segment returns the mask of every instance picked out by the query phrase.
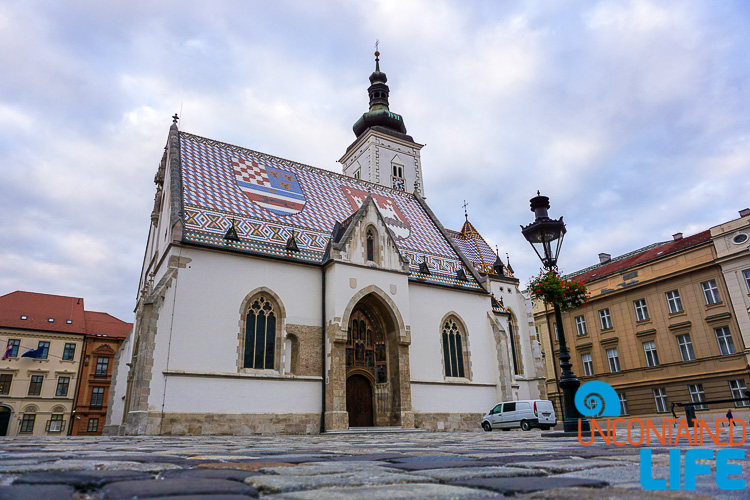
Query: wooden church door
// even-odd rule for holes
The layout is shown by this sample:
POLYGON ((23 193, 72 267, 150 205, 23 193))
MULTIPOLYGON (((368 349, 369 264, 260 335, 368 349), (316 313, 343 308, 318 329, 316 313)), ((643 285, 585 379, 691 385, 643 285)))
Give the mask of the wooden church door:
POLYGON ((373 426, 372 387, 369 380, 365 376, 356 374, 348 377, 346 386, 347 394, 347 409, 349 416, 349 427, 366 427, 373 426))
POLYGON ((385 336, 382 328, 376 317, 367 308, 357 307, 352 313, 347 332, 346 357, 346 373, 347 411, 349 415, 349 423, 351 427, 373 426, 375 421, 373 404, 374 394, 373 382, 381 385, 387 383, 387 362, 385 336))

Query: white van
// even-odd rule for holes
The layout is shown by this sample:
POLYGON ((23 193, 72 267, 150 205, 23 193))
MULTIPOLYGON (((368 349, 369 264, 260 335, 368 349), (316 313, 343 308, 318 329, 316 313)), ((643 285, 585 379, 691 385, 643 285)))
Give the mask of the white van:
POLYGON ((523 400, 521 401, 503 402, 499 403, 484 416, 481 424, 483 429, 488 432, 494 429, 501 429, 505 431, 519 427, 526 432, 535 426, 543 430, 548 430, 557 423, 555 411, 552 402, 548 400, 523 400))

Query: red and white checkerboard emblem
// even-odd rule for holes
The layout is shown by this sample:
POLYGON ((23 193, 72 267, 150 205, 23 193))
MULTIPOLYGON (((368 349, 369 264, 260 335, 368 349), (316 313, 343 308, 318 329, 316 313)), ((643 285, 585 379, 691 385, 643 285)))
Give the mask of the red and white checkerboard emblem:
POLYGON ((305 207, 306 199, 295 174, 289 171, 261 165, 253 159, 231 158, 232 166, 238 186, 250 200, 262 207, 279 215, 291 215, 299 213, 305 207))
POLYGON ((372 197, 386 224, 393 233, 396 240, 407 239, 411 234, 411 226, 408 220, 401 211, 398 206, 392 198, 376 193, 369 193, 361 190, 346 186, 342 186, 341 188, 353 209, 357 211, 368 195, 372 197))

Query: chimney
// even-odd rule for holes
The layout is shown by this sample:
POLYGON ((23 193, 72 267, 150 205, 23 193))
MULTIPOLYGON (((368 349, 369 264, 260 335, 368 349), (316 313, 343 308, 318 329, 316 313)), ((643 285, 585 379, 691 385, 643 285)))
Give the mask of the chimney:
POLYGON ((611 261, 611 255, 607 253, 599 253, 598 256, 599 256, 600 264, 604 264, 610 261, 611 261))
POLYGON ((744 217, 750 215, 750 208, 746 208, 744 209, 739 211, 739 213, 740 217, 744 217))
POLYGON ((683 233, 679 232, 672 235, 673 236, 673 240, 676 241, 681 240, 683 237, 683 233))

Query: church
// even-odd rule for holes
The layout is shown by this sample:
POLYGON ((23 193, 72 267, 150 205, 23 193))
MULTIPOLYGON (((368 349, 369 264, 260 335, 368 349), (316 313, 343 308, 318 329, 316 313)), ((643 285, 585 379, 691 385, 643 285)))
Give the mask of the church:
POLYGON ((252 434, 265 433, 309 434, 368 427, 416 428, 431 431, 480 430, 481 416, 500 400, 544 398, 542 358, 530 308, 508 262, 503 262, 468 219, 458 232, 444 227, 425 201, 421 147, 407 132, 403 117, 389 110, 389 88, 376 51, 375 70, 369 77, 369 109, 353 125, 355 140, 340 157, 341 174, 180 131, 176 114, 155 179, 156 192, 135 310, 134 328, 118 353, 105 434, 134 435, 252 434))

